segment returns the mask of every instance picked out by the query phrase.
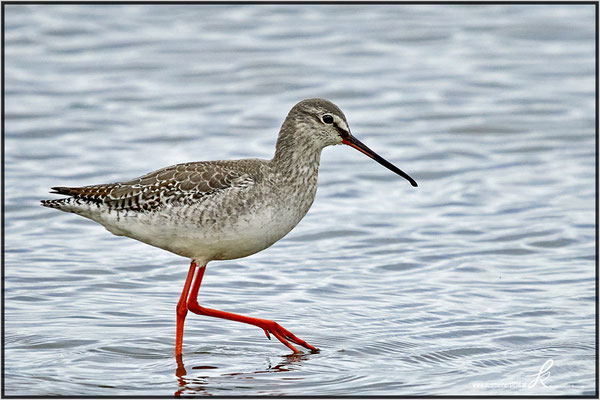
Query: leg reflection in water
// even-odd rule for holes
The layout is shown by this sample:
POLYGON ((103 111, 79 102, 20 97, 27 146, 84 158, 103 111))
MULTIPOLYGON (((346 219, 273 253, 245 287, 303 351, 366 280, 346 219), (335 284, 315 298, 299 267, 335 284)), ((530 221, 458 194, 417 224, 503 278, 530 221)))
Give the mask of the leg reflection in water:
MULTIPOLYGON (((207 376, 188 376, 183 360, 181 355, 177 355, 176 358, 177 365, 175 375, 177 376, 179 388, 174 394, 177 398, 183 394, 189 395, 192 394, 207 395, 216 394, 206 389, 210 386, 210 382, 211 377, 207 376)), ((269 365, 267 369, 263 370, 258 370, 250 372, 241 372, 222 374, 221 377, 238 377, 250 378, 255 374, 283 372, 295 371, 294 365, 301 365, 301 362, 309 359, 312 354, 296 353, 291 354, 283 357, 283 361, 274 366, 269 365)), ((197 370, 218 369, 218 367, 212 366, 193 366, 190 370, 197 370)))

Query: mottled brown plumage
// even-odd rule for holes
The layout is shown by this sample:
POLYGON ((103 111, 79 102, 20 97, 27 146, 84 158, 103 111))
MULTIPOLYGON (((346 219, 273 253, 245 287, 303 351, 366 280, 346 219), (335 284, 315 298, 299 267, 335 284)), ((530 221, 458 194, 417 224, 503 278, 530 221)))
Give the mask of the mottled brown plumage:
MULTIPOLYGON (((252 167, 254 163, 248 163, 249 159, 229 161, 195 162, 178 164, 158 170, 128 181, 79 187, 53 187, 54 193, 71 196, 80 201, 101 204, 109 209, 138 211, 151 211, 168 204, 188 205, 206 196, 227 188, 252 184, 261 180, 260 170, 252 167)), ((42 205, 57 208, 69 202, 69 198, 58 200, 43 200, 42 205)))

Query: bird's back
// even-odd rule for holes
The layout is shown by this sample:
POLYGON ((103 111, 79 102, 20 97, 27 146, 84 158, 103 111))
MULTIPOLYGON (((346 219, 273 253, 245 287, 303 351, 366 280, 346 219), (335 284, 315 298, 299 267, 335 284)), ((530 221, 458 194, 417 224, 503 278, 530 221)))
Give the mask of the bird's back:
POLYGON ((54 193, 66 195, 71 197, 55 200, 42 200, 42 205, 68 212, 72 212, 86 216, 97 212, 108 213, 121 211, 126 212, 152 212, 169 205, 183 205, 198 201, 227 189, 247 186, 261 180, 260 169, 261 160, 247 160, 217 161, 184 163, 163 168, 128 181, 79 187, 53 187, 54 193))

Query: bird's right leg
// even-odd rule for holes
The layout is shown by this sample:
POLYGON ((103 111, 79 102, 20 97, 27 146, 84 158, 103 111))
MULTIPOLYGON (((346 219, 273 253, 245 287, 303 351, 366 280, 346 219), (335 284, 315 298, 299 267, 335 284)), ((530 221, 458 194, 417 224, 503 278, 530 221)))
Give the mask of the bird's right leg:
POLYGON ((194 260, 192 260, 183 290, 177 305, 177 320, 176 337, 175 356, 181 356, 182 352, 183 331, 185 318, 188 310, 187 305, 187 301, 188 295, 196 267, 196 264, 194 260))

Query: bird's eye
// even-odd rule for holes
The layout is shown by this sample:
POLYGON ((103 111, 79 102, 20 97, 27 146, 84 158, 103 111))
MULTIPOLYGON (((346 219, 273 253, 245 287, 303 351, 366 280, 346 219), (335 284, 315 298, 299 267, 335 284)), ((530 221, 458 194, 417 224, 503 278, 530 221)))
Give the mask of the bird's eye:
POLYGON ((328 114, 326 114, 322 116, 322 121, 327 124, 333 124, 334 120, 333 116, 328 114))

